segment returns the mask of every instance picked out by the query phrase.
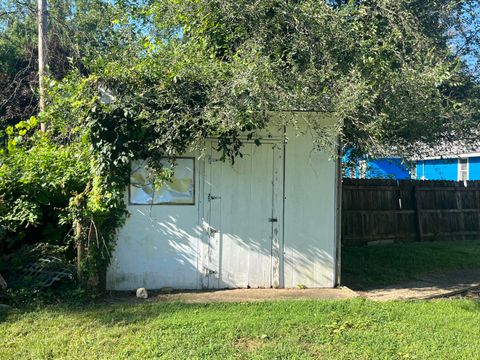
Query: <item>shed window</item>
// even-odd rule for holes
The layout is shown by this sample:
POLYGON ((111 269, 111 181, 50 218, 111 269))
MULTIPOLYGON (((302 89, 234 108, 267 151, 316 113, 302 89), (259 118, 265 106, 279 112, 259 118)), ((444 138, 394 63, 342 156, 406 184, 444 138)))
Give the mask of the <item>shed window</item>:
MULTIPOLYGON (((178 205, 195 205, 194 158, 176 158, 173 170, 173 176, 171 181, 166 181, 155 187, 155 177, 148 168, 148 163, 144 160, 133 161, 131 167, 129 194, 129 201, 131 204, 146 205, 165 205, 169 204, 178 205)), ((171 167, 166 158, 163 163, 167 167, 171 167)))
POLYGON ((468 180, 468 158, 460 158, 458 161, 458 181, 463 181, 468 180))

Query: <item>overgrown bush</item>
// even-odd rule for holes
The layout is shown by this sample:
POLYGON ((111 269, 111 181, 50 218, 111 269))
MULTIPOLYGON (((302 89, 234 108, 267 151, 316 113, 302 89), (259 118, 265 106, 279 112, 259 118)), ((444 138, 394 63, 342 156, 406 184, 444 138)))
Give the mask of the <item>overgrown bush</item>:
POLYGON ((5 134, 8 140, 7 148, 0 150, 0 271, 10 287, 2 292, 3 300, 15 304, 22 304, 28 301, 44 300, 51 301, 64 291, 76 289, 75 269, 76 245, 74 241, 71 204, 73 198, 84 191, 90 179, 90 165, 88 147, 80 141, 61 144, 53 142, 51 137, 36 132, 37 122, 35 117, 6 129, 5 134))
POLYGON ((64 84, 52 90, 55 96, 50 100, 58 106, 51 106, 49 111, 42 119, 48 119, 49 127, 46 133, 38 132, 36 117, 7 128, 4 135, 7 140, 7 147, 0 150, 0 251, 5 254, 20 254, 23 246, 37 244, 44 244, 60 246, 67 262, 80 264, 79 279, 80 287, 98 291, 104 287, 104 274, 113 250, 116 232, 123 222, 127 213, 123 199, 123 195, 128 179, 130 157, 123 154, 124 145, 116 137, 105 139, 99 138, 98 133, 116 134, 109 129, 117 124, 112 117, 105 118, 103 122, 90 115, 96 111, 91 106, 100 105, 95 85, 88 82, 75 82, 64 84), (76 100, 79 93, 90 93, 91 97, 83 101, 76 100))
MULTIPOLYGON (((69 245, 68 236, 71 232, 71 224, 61 220, 67 216, 69 203, 72 195, 83 191, 88 181, 88 155, 84 149, 76 143, 69 146, 59 146, 51 143, 47 137, 34 140, 28 140, 31 144, 10 146, 8 151, 0 155, 0 252, 7 254, 14 252, 26 244, 45 243, 55 245, 69 245)), ((74 258, 71 245, 66 252, 70 259, 74 258)))

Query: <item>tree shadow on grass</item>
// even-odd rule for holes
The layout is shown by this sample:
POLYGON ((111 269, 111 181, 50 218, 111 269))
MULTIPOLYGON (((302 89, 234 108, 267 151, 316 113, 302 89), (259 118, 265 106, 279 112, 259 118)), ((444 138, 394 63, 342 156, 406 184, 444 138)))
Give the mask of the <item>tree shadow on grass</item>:
POLYGON ((100 303, 78 306, 59 305, 46 307, 44 311, 50 312, 55 315, 70 316, 88 321, 97 322, 103 325, 112 326, 136 324, 145 325, 159 319, 170 319, 177 316, 187 318, 193 314, 204 311, 211 307, 216 307, 221 308, 225 305, 219 304, 190 304, 179 302, 170 302, 146 301, 135 303, 120 303, 116 304, 100 303), (184 316, 179 314, 185 314, 184 316))
POLYGON ((110 304, 103 302, 94 302, 86 304, 71 304, 65 303, 52 305, 32 306, 21 307, 17 308, 13 307, 4 309, 0 307, 0 324, 8 320, 14 313, 21 316, 41 312, 54 316, 69 317, 95 322, 109 326, 136 324, 145 324, 158 318, 170 318, 179 313, 195 312, 195 310, 200 311, 211 305, 206 304, 165 303, 155 302, 124 303, 110 304))
MULTIPOLYGON (((471 273, 476 275, 480 270, 480 241, 455 241, 408 243, 400 243, 377 246, 342 246, 342 284, 354 290, 365 291, 379 289, 410 282, 426 280, 430 282, 432 275, 446 276, 457 271, 464 272, 467 276, 471 273)), ((456 282, 461 283, 466 281, 462 275, 456 282)))

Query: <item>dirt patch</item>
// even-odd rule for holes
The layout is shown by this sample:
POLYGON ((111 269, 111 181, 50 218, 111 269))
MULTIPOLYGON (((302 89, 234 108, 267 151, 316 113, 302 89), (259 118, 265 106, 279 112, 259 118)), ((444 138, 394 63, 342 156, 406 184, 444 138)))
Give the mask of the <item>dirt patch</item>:
POLYGON ((265 344, 264 340, 263 339, 253 338, 240 338, 235 341, 234 346, 238 349, 244 351, 251 352, 256 350, 264 346, 265 344))
POLYGON ((461 294, 466 294, 471 291, 480 287, 480 269, 472 270, 460 270, 428 274, 424 275, 417 280, 385 287, 386 288, 366 291, 360 291, 356 292, 361 296, 373 300, 385 301, 390 300, 417 300, 424 299, 443 298, 457 296, 461 294))

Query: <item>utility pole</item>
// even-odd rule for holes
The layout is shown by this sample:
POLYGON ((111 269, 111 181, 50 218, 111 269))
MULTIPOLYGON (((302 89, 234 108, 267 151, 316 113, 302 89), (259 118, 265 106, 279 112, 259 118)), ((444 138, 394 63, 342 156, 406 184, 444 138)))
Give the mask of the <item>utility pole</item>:
MULTIPOLYGON (((44 81, 46 69, 47 57, 47 0, 37 0, 38 2, 37 14, 38 28, 38 64, 39 86, 39 110, 40 112, 44 111, 45 107, 45 92, 44 81)), ((40 130, 45 133, 46 130, 46 123, 41 122, 40 126, 40 130)))

